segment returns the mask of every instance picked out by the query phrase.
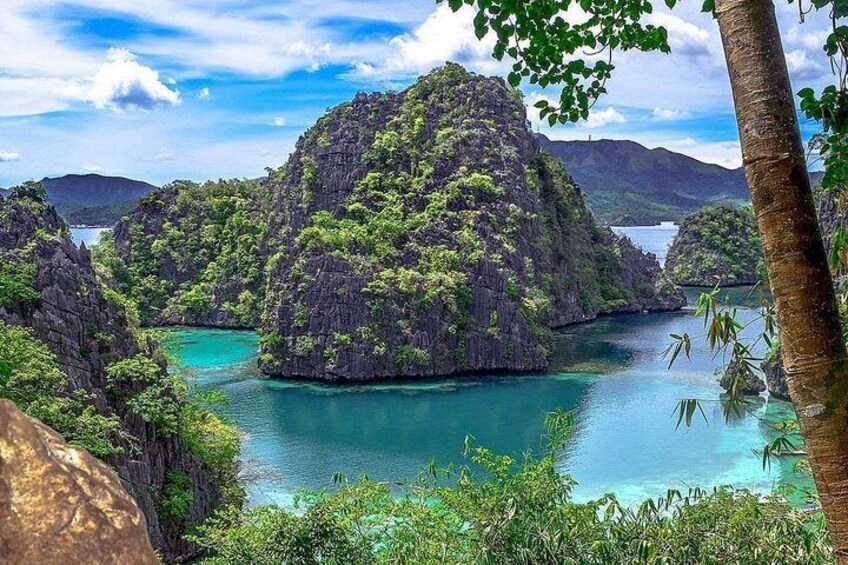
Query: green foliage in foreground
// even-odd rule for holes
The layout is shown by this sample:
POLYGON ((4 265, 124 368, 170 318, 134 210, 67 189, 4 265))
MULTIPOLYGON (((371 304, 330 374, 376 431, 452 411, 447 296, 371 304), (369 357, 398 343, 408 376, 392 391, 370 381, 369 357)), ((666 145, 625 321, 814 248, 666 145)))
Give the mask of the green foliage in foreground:
POLYGON ((829 542, 820 514, 801 511, 774 497, 761 498, 748 492, 722 488, 710 494, 694 490, 685 496, 672 491, 665 499, 647 501, 634 510, 623 506, 611 494, 592 502, 578 503, 572 499, 573 479, 558 472, 557 455, 562 447, 571 418, 561 412, 548 419, 552 432, 547 454, 539 459, 527 454, 520 462, 481 447, 466 446, 472 462, 486 470, 481 476, 464 467, 457 472, 433 471, 432 476, 440 481, 425 478, 403 488, 400 496, 387 484, 363 479, 357 484, 344 484, 334 493, 310 493, 299 500, 297 513, 274 507, 262 507, 242 512, 232 508, 220 513, 199 530, 195 540, 208 551, 207 565, 254 564, 505 564, 746 563, 832 563, 829 542), (450 487, 445 485, 441 472, 451 478, 450 487))
POLYGON ((69 443, 82 447, 95 456, 102 458, 123 451, 112 442, 120 427, 119 419, 99 414, 91 401, 91 395, 80 389, 68 391, 68 379, 59 367, 55 355, 27 328, 7 324, 0 319, 0 398, 9 399, 28 415, 43 422, 65 437, 69 443))

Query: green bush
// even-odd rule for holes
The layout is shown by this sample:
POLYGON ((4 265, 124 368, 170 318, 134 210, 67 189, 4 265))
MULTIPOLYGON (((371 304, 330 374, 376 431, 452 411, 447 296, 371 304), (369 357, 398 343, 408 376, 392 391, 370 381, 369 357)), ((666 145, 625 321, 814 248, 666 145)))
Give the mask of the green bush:
POLYGON ((105 416, 97 412, 88 394, 81 390, 71 391, 67 376, 60 369, 55 356, 28 328, 7 324, 0 319, 0 398, 9 399, 28 415, 43 422, 65 437, 68 442, 83 448, 100 459, 123 451, 115 445, 114 439, 120 432, 120 421, 114 416, 105 416))
POLYGON ((140 354, 135 357, 114 362, 106 368, 108 390, 116 397, 129 396, 126 401, 127 405, 145 421, 156 425, 159 432, 168 435, 176 434, 179 430, 180 418, 185 400, 185 384, 169 374, 146 355, 140 354), (143 385, 140 391, 138 385, 143 385))
POLYGON ((0 256, 0 307, 9 308, 16 304, 25 304, 37 301, 41 295, 34 289, 34 280, 36 273, 36 265, 19 262, 7 256, 0 256))
POLYGON ((556 455, 562 451, 572 421, 569 415, 558 413, 549 417, 549 449, 540 459, 529 454, 518 460, 466 443, 466 452, 480 473, 463 466, 457 472, 431 469, 416 482, 393 489, 393 484, 362 480, 354 484, 343 483, 335 492, 307 493, 299 498, 294 513, 277 507, 260 507, 240 512, 233 508, 222 511, 200 528, 195 539, 209 554, 204 562, 212 565, 306 563, 389 565, 501 565, 737 563, 831 564, 830 545, 820 514, 795 509, 780 499, 724 488, 707 493, 695 489, 684 495, 673 491, 660 500, 649 500, 634 508, 623 507, 612 495, 581 504, 572 499, 573 480, 560 472, 556 455))
POLYGON ((180 521, 184 521, 188 516, 188 512, 191 504, 194 500, 194 495, 191 489, 191 485, 189 477, 184 473, 180 471, 170 470, 166 472, 164 485, 162 491, 162 495, 159 501, 159 507, 161 516, 167 520, 180 521))

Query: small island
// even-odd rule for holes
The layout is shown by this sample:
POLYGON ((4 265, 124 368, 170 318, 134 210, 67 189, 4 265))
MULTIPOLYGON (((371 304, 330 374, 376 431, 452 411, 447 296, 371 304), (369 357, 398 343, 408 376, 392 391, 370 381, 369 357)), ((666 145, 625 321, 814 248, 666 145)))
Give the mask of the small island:
POLYGON ((760 240, 753 215, 749 208, 738 208, 725 205, 706 206, 685 219, 669 250, 665 266, 669 275, 675 283, 682 286, 703 287, 720 286, 724 287, 754 285, 765 278, 765 271, 760 240))

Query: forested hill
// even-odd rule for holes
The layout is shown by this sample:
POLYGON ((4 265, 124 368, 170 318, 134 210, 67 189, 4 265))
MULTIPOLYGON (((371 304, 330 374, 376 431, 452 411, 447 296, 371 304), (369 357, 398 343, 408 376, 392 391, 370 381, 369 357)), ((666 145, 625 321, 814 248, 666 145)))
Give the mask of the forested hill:
POLYGON ((158 188, 146 182, 120 177, 114 177, 95 174, 71 174, 54 178, 45 178, 41 181, 47 192, 49 200, 69 224, 76 225, 87 225, 110 226, 135 207, 139 199, 158 188))
POLYGON ((707 204, 720 203, 741 203, 749 199, 744 173, 741 169, 727 169, 718 165, 705 163, 685 155, 673 152, 663 148, 649 149, 633 141, 606 140, 590 141, 553 141, 542 135, 538 135, 541 145, 560 159, 573 178, 586 194, 591 209, 599 222, 609 225, 649 225, 664 221, 679 221, 692 212, 707 204))

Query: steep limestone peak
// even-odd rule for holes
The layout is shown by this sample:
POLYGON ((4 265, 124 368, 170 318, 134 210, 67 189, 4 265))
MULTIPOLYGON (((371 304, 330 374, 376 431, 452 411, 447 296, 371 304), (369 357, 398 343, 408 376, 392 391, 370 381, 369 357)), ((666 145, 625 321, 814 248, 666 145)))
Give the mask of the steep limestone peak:
POLYGON ((583 200, 581 192, 554 158, 542 151, 528 127, 522 96, 500 79, 471 74, 453 63, 425 75, 403 93, 363 94, 333 109, 301 138, 287 164, 270 178, 274 210, 267 246, 269 282, 263 331, 262 370, 276 376, 345 380, 446 375, 470 371, 537 370, 546 367, 551 328, 609 313, 680 307, 683 297, 665 280, 654 257, 643 255, 629 242, 596 225, 583 200))

